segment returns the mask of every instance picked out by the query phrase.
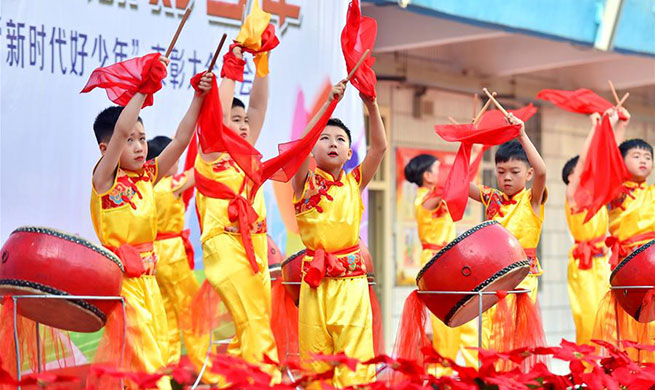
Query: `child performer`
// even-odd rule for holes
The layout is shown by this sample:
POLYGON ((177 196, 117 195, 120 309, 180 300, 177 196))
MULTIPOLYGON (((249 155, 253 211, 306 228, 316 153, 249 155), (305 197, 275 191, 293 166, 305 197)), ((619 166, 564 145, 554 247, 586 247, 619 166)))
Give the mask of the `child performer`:
MULTIPOLYGON (((352 155, 350 131, 343 122, 334 118, 329 120, 312 152, 318 166, 310 171, 308 158, 292 179, 296 217, 301 238, 307 249, 303 264, 303 281, 301 285, 299 311, 299 345, 301 360, 306 367, 315 372, 323 372, 331 368, 325 362, 310 362, 312 354, 343 354, 364 361, 374 356, 371 307, 365 267, 358 246, 360 223, 363 211, 361 193, 373 177, 384 155, 387 145, 384 127, 376 100, 360 95, 369 112, 371 145, 362 164, 346 174, 343 169, 344 165, 352 155)), ((355 372, 343 367, 336 368, 332 384, 338 388, 368 383, 374 380, 375 370, 373 365, 358 365, 355 372)), ((344 80, 333 87, 329 99, 312 121, 316 122, 326 109, 332 99, 341 99, 346 86, 344 80)))

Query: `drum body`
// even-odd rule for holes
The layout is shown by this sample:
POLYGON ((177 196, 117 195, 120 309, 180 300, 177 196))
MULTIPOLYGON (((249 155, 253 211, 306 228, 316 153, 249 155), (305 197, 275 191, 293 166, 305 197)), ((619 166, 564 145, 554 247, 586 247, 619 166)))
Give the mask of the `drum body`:
POLYGON ((283 255, 271 237, 267 234, 268 254, 268 265, 271 281, 275 281, 281 279, 281 266, 283 259, 283 255))
MULTIPOLYGON (((453 327, 465 324, 479 315, 479 294, 443 294, 427 293, 431 291, 469 291, 473 292, 486 291, 512 290, 529 274, 529 261, 517 239, 506 229, 495 221, 487 221, 465 232, 443 248, 422 268, 417 277, 419 295, 430 311, 447 325, 453 327)), ((483 299, 482 312, 486 311, 498 301, 497 295, 485 295, 483 299)))
MULTIPOLYGON (((618 286, 650 286, 655 285, 655 240, 652 240, 638 248, 617 265, 610 276, 610 283, 613 287, 618 286)), ((625 311, 639 322, 646 323, 655 320, 653 314, 655 307, 655 299, 645 299, 650 289, 616 289, 612 291, 617 301, 625 311)))
POLYGON ((298 307, 300 294, 300 287, 302 271, 302 262, 306 252, 304 249, 292 255, 283 262, 281 268, 283 283, 285 283, 285 288, 287 292, 291 297, 296 305, 298 307))
MULTIPOLYGON (((73 295, 96 296, 120 296, 124 268, 119 258, 104 248, 95 245, 78 236, 43 227, 21 227, 12 232, 0 251, 0 295, 73 295)), ((40 299, 26 298, 18 300, 17 310, 21 315, 43 324, 62 329, 80 332, 93 332, 102 328, 110 311, 118 305, 119 301, 84 299, 40 299)))

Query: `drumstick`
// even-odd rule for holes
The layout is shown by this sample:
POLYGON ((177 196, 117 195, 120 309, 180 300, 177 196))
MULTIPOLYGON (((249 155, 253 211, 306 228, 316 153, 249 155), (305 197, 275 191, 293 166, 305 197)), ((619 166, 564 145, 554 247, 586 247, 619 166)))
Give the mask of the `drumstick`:
POLYGON ((448 119, 452 124, 458 125, 459 123, 451 116, 449 116, 448 119))
POLYGON ((487 89, 488 88, 483 88, 483 90, 488 97, 495 105, 506 117, 510 115, 509 114, 503 107, 494 97, 487 89))
MULTIPOLYGON (((473 125, 477 125, 481 119, 483 115, 489 107, 491 103, 491 100, 487 100, 487 101, 478 114, 477 114, 473 120, 473 125)), ((491 94, 494 96, 498 95, 497 94, 495 91, 491 94)))
POLYGON ((473 98, 473 105, 472 118, 476 118, 477 108, 478 99, 479 97, 477 93, 474 93, 473 98))
POLYGON ((214 67, 220 52, 228 34, 224 33, 218 46, 213 57, 208 69, 210 73, 214 67))
POLYGON ((193 5, 186 10, 184 15, 171 42, 166 52, 165 57, 169 57, 170 53, 171 53, 180 34, 188 18, 193 7, 193 5))
POLYGON ((370 49, 367 49, 353 68, 346 79, 346 82, 350 81, 350 80, 354 75, 357 70, 368 56, 370 52, 370 49))
POLYGON ((626 101, 630 94, 631 93, 627 92, 626 93, 620 100, 616 106, 617 109, 621 107, 625 101, 626 101))
POLYGON ((615 88, 612 81, 610 80, 608 80, 609 85, 612 93, 614 97, 617 104, 618 105, 620 101, 615 88))

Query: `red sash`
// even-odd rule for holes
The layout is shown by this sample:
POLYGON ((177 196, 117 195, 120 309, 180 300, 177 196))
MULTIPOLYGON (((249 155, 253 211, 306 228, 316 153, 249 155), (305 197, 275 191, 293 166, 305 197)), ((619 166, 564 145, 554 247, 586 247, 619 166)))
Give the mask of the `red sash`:
POLYGON ((166 233, 158 232, 156 239, 157 241, 162 240, 178 237, 182 239, 185 250, 187 257, 188 264, 191 270, 195 269, 194 268, 194 249, 189 239, 190 231, 189 229, 185 229, 177 233, 173 232, 166 233))
POLYGON ((633 236, 621 242, 616 236, 608 236, 605 240, 605 244, 612 252, 609 261, 612 271, 617 266, 619 262, 629 255, 633 251, 629 249, 631 245, 640 241, 655 239, 655 232, 648 232, 633 236))
POLYGON ((440 251, 445 245, 434 244, 430 243, 422 243, 422 249, 425 250, 440 251))
POLYGON ((313 257, 312 261, 303 263, 304 276, 303 280, 313 288, 317 288, 324 277, 348 277, 365 275, 366 271, 359 250, 359 245, 332 252, 327 252, 322 249, 311 250, 307 248, 306 255, 313 257), (352 253, 357 254, 355 263, 348 264, 348 257, 343 256, 352 253))
POLYGON ((195 173, 196 189, 203 195, 214 198, 229 200, 228 211, 228 215, 230 222, 238 221, 239 234, 241 235, 247 258, 252 268, 255 273, 259 272, 259 268, 257 262, 250 232, 251 225, 260 217, 258 215, 246 198, 235 192, 228 186, 220 182, 208 178, 202 175, 198 170, 194 169, 195 173))
POLYGON ((603 255, 605 252, 605 248, 597 245, 605 242, 605 236, 600 236, 590 240, 575 241, 576 246, 574 248, 572 252, 573 258, 579 260, 578 267, 582 270, 587 270, 592 268, 593 262, 593 258, 599 255, 603 255))
POLYGON ((146 243, 137 245, 123 244, 119 248, 107 246, 104 246, 114 253, 120 258, 125 270, 125 274, 129 277, 139 277, 146 274, 149 274, 145 268, 140 254, 142 253, 153 252, 153 242, 146 243))
POLYGON ((527 256, 529 260, 530 264, 530 273, 533 274, 538 274, 540 270, 539 269, 537 257, 536 252, 536 248, 523 248, 523 249, 527 256))

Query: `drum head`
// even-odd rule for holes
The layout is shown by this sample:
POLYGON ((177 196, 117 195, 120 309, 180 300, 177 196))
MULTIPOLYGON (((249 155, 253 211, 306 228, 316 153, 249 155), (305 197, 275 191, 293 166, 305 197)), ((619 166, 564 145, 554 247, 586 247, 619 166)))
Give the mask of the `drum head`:
MULTIPOLYGON (((610 275, 610 284, 613 286, 650 286, 655 284, 655 280, 653 276, 655 273, 655 240, 652 240, 647 243, 639 247, 628 256, 620 262, 610 275)), ((655 320, 655 300, 651 299, 645 299, 650 290, 647 289, 617 289, 612 291, 617 301, 625 311, 637 321, 643 323, 647 323, 655 320)))

